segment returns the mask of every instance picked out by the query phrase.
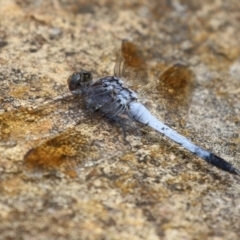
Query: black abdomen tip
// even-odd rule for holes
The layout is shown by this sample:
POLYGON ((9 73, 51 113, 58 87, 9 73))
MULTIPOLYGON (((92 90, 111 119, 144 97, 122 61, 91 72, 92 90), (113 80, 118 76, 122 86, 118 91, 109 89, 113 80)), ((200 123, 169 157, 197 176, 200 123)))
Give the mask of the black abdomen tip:
POLYGON ((234 167, 234 166, 223 159, 211 153, 210 152, 209 156, 207 156, 205 160, 215 166, 223 170, 233 174, 240 175, 240 171, 234 167))

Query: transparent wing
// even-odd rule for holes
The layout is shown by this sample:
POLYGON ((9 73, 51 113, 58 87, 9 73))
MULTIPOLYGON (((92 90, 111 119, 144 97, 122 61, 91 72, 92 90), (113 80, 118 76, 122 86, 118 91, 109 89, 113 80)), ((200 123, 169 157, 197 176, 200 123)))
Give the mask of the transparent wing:
MULTIPOLYGON (((106 118, 102 118, 100 123, 98 118, 94 117, 83 120, 81 123, 57 136, 48 140, 29 151, 24 158, 24 171, 27 175, 34 176, 41 176, 47 174, 56 174, 63 173, 74 177, 78 175, 81 170, 87 167, 94 166, 102 161, 114 159, 114 157, 121 156, 126 151, 130 149, 130 146, 123 133, 122 129, 117 122, 111 122, 106 118)), ((127 127, 125 130, 129 130, 127 127)))
POLYGON ((194 80, 193 75, 191 71, 188 67, 181 64, 175 64, 168 68, 162 73, 159 76, 157 80, 151 83, 140 92, 147 96, 150 96, 152 101, 153 99, 157 106, 157 111, 163 113, 161 116, 165 122, 172 126, 185 126, 185 121, 189 107, 191 103, 194 87, 194 80))
POLYGON ((0 134, 1 140, 1 146, 3 151, 0 155, 5 156, 4 149, 25 143, 32 149, 24 156, 23 167, 24 173, 30 176, 35 177, 51 174, 55 174, 64 173, 73 176, 77 175, 82 168, 88 167, 96 164, 104 160, 108 160, 120 155, 131 148, 129 142, 126 137, 136 130, 132 127, 134 123, 129 119, 109 120, 98 112, 91 115, 84 109, 79 107, 78 101, 82 100, 83 99, 79 98, 58 102, 51 105, 42 106, 35 110, 21 109, 22 110, 8 112, 0 115, 0 124, 1 130, 0 134), (66 117, 71 124, 67 124, 66 117))
MULTIPOLYGON (((63 131, 67 127, 71 126, 75 120, 71 116, 74 108, 78 107, 80 101, 75 101, 71 105, 67 103, 73 98, 69 93, 69 97, 63 95, 62 100, 60 95, 66 90, 66 85, 58 83, 59 76, 52 75, 46 76, 37 69, 20 66, 16 66, 12 63, 7 66, 0 66, 0 79, 1 83, 0 96, 0 146, 11 147, 23 142, 31 141, 43 138, 57 133, 63 131), (55 98, 54 96, 60 96, 55 98)), ((78 114, 75 119, 80 115, 78 114)))
MULTIPOLYGON (((153 101, 156 106, 156 110, 162 113, 161 118, 168 124, 178 126, 178 125, 183 126, 185 123, 184 119, 186 118, 189 106, 190 105, 194 88, 194 80, 192 72, 188 67, 181 64, 175 64, 169 67, 162 72, 157 79, 148 80, 148 68, 147 63, 144 59, 143 55, 136 45, 132 42, 123 39, 122 44, 121 53, 116 63, 114 70, 114 75, 127 78, 126 84, 131 86, 139 95, 153 101)), ((161 72, 160 68, 157 72, 161 72)))
POLYGON ((81 119, 81 112, 79 111, 80 99, 73 98, 73 95, 63 99, 53 100, 49 102, 34 108, 35 109, 27 108, 22 108, 0 114, 0 146, 4 146, 9 147, 14 146, 20 143, 32 141, 36 141, 42 138, 51 136, 63 131, 68 127, 75 125, 78 120, 81 119))
POLYGON ((115 65, 114 70, 114 75, 118 77, 124 78, 128 80, 126 84, 131 85, 131 82, 134 81, 134 89, 136 89, 141 86, 146 84, 148 80, 147 66, 144 58, 141 51, 139 51, 135 44, 127 40, 122 40, 121 52, 120 52, 115 65))

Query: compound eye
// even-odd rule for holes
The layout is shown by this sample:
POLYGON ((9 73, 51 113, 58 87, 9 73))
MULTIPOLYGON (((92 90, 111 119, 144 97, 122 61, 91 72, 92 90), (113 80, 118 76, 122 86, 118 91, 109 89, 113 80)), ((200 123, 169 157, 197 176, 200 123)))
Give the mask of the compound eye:
POLYGON ((68 79, 68 86, 70 91, 74 91, 80 88, 81 86, 81 73, 73 73, 68 79))
POLYGON ((92 81, 93 77, 91 73, 87 71, 83 71, 81 72, 82 74, 83 80, 82 78, 83 82, 88 82, 92 81))

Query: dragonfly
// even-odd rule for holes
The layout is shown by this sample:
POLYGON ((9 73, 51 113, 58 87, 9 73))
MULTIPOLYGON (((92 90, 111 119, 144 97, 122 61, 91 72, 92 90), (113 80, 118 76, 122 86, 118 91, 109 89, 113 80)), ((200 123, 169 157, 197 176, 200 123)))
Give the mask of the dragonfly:
MULTIPOLYGON (((191 95, 193 79, 192 74, 186 65, 178 64, 173 65, 166 70, 158 77, 158 81, 139 89, 136 91, 130 89, 131 82, 136 85, 145 85, 147 76, 145 63, 141 55, 137 50, 134 44, 123 39, 121 53, 116 62, 113 76, 106 76, 93 80, 93 76, 90 71, 82 70, 74 73, 69 77, 67 81, 70 92, 58 97, 36 110, 25 110, 18 113, 11 113, 3 114, 0 118, 0 125, 3 129, 1 138, 6 142, 19 138, 17 132, 27 128, 34 130, 28 124, 38 122, 41 124, 41 120, 46 116, 50 116, 54 112, 54 108, 58 108, 61 104, 71 106, 68 110, 68 117, 73 117, 77 119, 73 126, 53 136, 46 140, 37 140, 37 145, 31 148, 24 157, 23 166, 23 170, 26 174, 34 176, 40 176, 58 171, 70 174, 84 168, 95 165, 101 162, 121 155, 125 151, 130 151, 134 144, 137 145, 142 137, 141 133, 146 127, 153 129, 157 132, 165 136, 200 158, 220 169, 236 175, 240 175, 240 171, 227 161, 211 152, 200 147, 162 122, 141 103, 138 98, 139 91, 142 95, 147 95, 148 91, 153 91, 157 83, 163 98, 174 99, 172 98, 177 93, 168 89, 174 89, 174 84, 178 83, 177 88, 181 90, 177 95, 175 102, 170 100, 169 103, 163 105, 171 111, 165 116, 174 122, 174 114, 177 115, 176 108, 183 106, 183 109, 187 110, 187 104, 191 95), (14 129, 13 124, 18 118, 18 128, 14 129), (74 116, 70 113, 74 112, 78 114, 74 116), (52 103, 53 107, 49 107, 52 103), (25 119, 33 119, 28 121, 25 119)), ((55 127, 59 124, 55 123, 55 127)))

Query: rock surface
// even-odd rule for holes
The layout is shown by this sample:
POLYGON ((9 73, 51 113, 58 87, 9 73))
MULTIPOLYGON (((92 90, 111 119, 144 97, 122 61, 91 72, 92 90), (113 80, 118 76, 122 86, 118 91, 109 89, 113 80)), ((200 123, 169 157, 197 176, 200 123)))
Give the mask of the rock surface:
POLYGON ((0 239, 152 239, 215 239, 240 239, 240 178, 221 171, 207 164, 180 148, 163 137, 145 143, 140 150, 136 148, 120 157, 83 170, 77 177, 70 173, 65 175, 50 175, 39 178, 31 178, 23 173, 22 165, 24 156, 29 149, 49 138, 65 131, 77 122, 70 113, 68 103, 53 112, 51 108, 37 119, 21 119, 18 114, 19 110, 43 105, 52 98, 67 92, 66 80, 73 71, 83 69, 91 70, 95 76, 111 75, 116 55, 122 39, 130 39, 140 46, 153 75, 176 62, 182 62, 190 68, 194 75, 196 83, 183 133, 198 144, 216 153, 240 168, 240 50, 239 46, 240 32, 240 4, 238 0, 222 1, 188 1, 144 1, 121 1, 117 3, 107 0, 94 1, 58 0, 46 1, 10 0, 0 2, 0 105, 1 119, 13 126, 12 130, 1 122, 0 169, 0 239))

